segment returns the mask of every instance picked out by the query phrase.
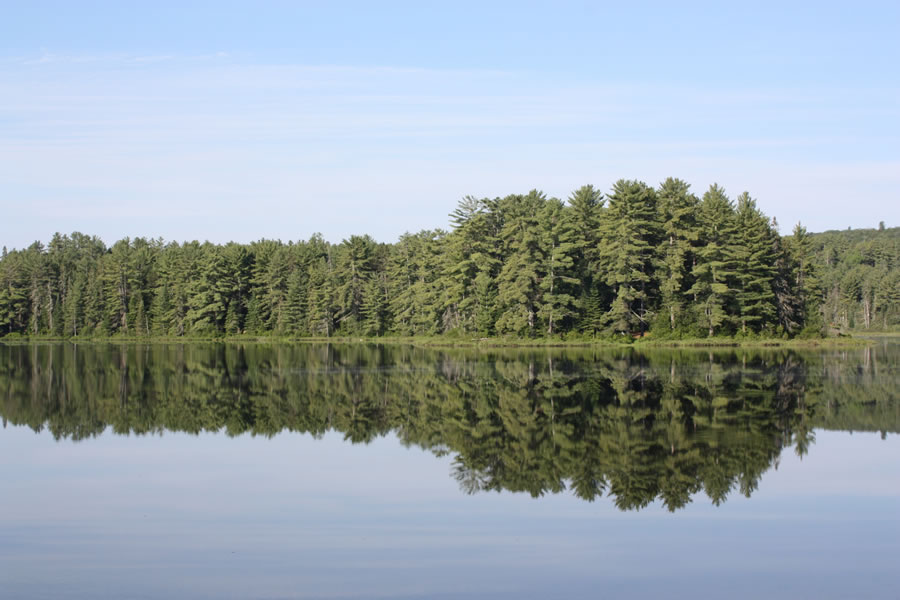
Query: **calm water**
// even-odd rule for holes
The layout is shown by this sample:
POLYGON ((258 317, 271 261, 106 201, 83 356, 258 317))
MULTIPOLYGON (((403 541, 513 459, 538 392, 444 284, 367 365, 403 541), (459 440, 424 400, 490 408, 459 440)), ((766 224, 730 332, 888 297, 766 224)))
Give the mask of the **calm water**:
POLYGON ((369 345, 0 345, 0 598, 704 598, 897 598, 900 585, 900 340, 882 339, 867 349, 811 351, 457 351, 369 345))

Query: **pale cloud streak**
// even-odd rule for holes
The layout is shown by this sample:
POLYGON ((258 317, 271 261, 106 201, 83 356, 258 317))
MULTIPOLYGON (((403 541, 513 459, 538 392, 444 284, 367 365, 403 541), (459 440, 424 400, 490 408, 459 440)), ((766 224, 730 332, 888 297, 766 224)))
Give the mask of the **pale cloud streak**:
POLYGON ((812 230, 874 225, 878 220, 897 221, 898 163, 898 90, 861 90, 854 95, 838 90, 703 90, 663 86, 577 84, 528 72, 279 65, 259 65, 229 57, 123 56, 70 57, 45 55, 36 63, 24 60, 0 62, 0 208, 9 216, 0 227, 1 243, 18 247, 62 229, 97 233, 109 242, 125 235, 245 241, 262 237, 304 238, 318 230, 334 241, 364 231, 388 242, 404 231, 447 226, 446 216, 464 194, 493 196, 539 188, 561 198, 588 181, 605 190, 619 177, 642 179, 654 184, 672 174, 690 181, 698 193, 715 180, 735 194, 748 188, 764 209, 786 226, 802 219, 812 230))

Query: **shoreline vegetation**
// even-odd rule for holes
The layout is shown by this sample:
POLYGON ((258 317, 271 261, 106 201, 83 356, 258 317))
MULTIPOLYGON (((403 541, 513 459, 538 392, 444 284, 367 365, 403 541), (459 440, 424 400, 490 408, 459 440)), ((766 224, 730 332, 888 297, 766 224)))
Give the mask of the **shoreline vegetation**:
POLYGON ((761 347, 784 348, 849 348, 870 345, 876 337, 900 337, 900 332, 879 332, 863 335, 845 335, 821 338, 743 338, 723 337, 678 339, 626 338, 619 340, 612 337, 595 339, 528 338, 495 337, 415 336, 410 337, 398 336, 372 337, 346 336, 324 337, 297 337, 252 335, 171 337, 167 336, 141 337, 118 336, 96 337, 13 336, 0 337, 0 344, 24 344, 57 343, 88 344, 171 344, 237 343, 268 344, 343 344, 403 345, 440 348, 664 348, 757 348, 761 347))
POLYGON ((519 346, 626 344, 685 346, 784 345, 789 338, 804 346, 834 335, 900 329, 900 227, 810 234, 798 223, 791 236, 782 236, 776 220, 765 215, 746 191, 733 200, 715 183, 699 198, 683 180, 670 178, 655 188, 637 180, 618 180, 607 195, 588 185, 574 191, 566 203, 537 191, 494 198, 465 197, 450 215, 451 228, 403 234, 396 243, 380 243, 363 234, 333 244, 317 233, 307 241, 260 240, 252 243, 165 242, 161 239, 125 238, 108 247, 97 236, 56 234, 46 246, 37 241, 25 250, 2 250, 0 257, 0 336, 29 338, 242 339, 411 339, 426 345, 519 346))

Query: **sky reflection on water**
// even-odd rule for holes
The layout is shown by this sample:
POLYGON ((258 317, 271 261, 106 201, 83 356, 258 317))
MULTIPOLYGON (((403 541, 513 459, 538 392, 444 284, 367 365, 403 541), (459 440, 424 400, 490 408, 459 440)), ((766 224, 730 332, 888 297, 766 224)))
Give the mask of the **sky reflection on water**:
MULTIPOLYGON (((344 431, 332 429, 319 436, 292 430, 271 435, 201 431, 119 435, 109 427, 78 441, 25 426, 45 409, 58 431, 91 431, 103 414, 146 428, 141 416, 169 414, 161 383, 130 391, 118 417, 116 398, 87 394, 84 405, 77 405, 72 386, 84 371, 118 391, 118 366, 104 376, 91 366, 66 371, 69 364, 58 357, 54 367, 0 369, 10 378, 0 439, 0 596, 7 598, 429 598, 761 598, 894 598, 900 585, 896 564, 900 541, 900 444, 892 421, 881 427, 889 433, 814 429, 804 455, 791 442, 779 449, 749 498, 734 489, 718 507, 701 491, 674 512, 659 498, 640 510, 621 510, 608 492, 589 503, 569 490, 537 496, 508 490, 464 493, 454 475, 460 448, 405 443, 396 431, 384 428, 407 413, 371 413, 369 442, 352 444, 344 431)), ((856 352, 826 363, 786 356, 776 379, 755 370, 738 384, 726 361, 697 363, 690 369, 699 382, 724 369, 726 388, 752 399, 769 386, 788 399, 787 414, 811 415, 828 425, 895 418, 896 353, 883 351, 878 368, 857 369, 853 360, 871 360, 856 352), (875 404, 832 405, 854 386, 880 393, 875 404)), ((574 396, 565 391, 584 385, 573 366, 559 384, 523 401, 504 386, 484 401, 493 406, 522 401, 542 415, 547 411, 544 394, 561 389, 548 424, 561 430, 574 396)), ((639 400, 651 416, 628 421, 627 441, 645 433, 672 437, 682 425, 653 406, 669 371, 657 368, 664 375, 646 380, 652 397, 639 400)), ((764 425, 761 438, 784 443, 773 423, 799 431, 796 417, 745 421, 740 408, 719 407, 707 431, 740 431, 764 425)), ((396 389, 400 369, 369 368, 357 357, 350 361, 350 382, 360 375, 378 377, 374 390, 396 389)), ((416 370, 417 379, 463 386, 495 375, 454 367, 449 375, 416 370)), ((276 389, 284 371, 276 369, 255 383, 253 366, 241 380, 246 389, 276 389)), ((671 455, 684 457, 720 449, 675 436, 671 455)), ((278 409, 294 418, 319 413, 299 394, 278 409)), ((129 353, 128 377, 149 381, 156 358, 140 363, 129 353)), ((218 373, 219 366, 205 359, 185 365, 193 378, 218 373)), ((521 373, 513 360, 497 372, 515 383, 521 373)), ((559 448, 580 441, 578 435, 557 433, 559 448)), ((536 381, 560 376, 561 361, 553 372, 536 370, 536 381)), ((336 383, 349 371, 338 364, 327 382, 336 383)), ((621 421, 598 412, 600 420, 615 431, 621 421)), ((666 360, 655 358, 640 368, 649 373, 666 360)), ((388 401, 376 395, 356 399, 381 406, 388 401)), ((707 423, 702 409, 684 422, 707 423)), ((498 449, 509 463, 517 445, 498 449)), ((423 411, 448 403, 439 398, 430 406, 423 397, 423 411)), ((668 464, 665 456, 637 466, 668 464)), ((216 403, 231 402, 215 387, 216 403)), ((24 357, 0 354, 12 364, 24 357)))
POLYGON ((365 445, 351 445, 334 432, 317 440, 308 435, 284 433, 268 439, 246 435, 231 439, 221 434, 142 436, 103 435, 87 442, 60 442, 19 427, 8 427, 0 433, 0 474, 8 484, 0 502, 0 582, 10 598, 171 597, 293 598, 452 597, 641 597, 661 595, 671 598, 724 595, 734 598, 783 597, 857 598, 890 596, 897 587, 896 554, 900 532, 900 449, 897 436, 819 431, 814 449, 802 459, 785 452, 778 469, 767 472, 752 499, 736 496, 717 508, 701 495, 683 510, 672 514, 656 503, 640 512, 622 512, 606 499, 588 503, 563 493, 538 498, 507 492, 463 495, 449 474, 452 458, 402 446, 393 435, 365 445))

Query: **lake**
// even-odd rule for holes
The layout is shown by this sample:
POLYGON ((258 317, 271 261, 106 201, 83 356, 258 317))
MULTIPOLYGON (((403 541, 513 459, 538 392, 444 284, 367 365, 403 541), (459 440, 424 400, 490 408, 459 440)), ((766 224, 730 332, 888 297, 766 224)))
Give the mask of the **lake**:
POLYGON ((813 350, 441 349, 369 344, 0 344, 0 597, 6 598, 573 598, 882 598, 900 595, 900 338, 879 338, 866 348, 813 350))

